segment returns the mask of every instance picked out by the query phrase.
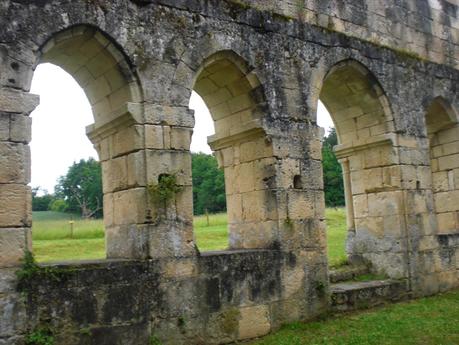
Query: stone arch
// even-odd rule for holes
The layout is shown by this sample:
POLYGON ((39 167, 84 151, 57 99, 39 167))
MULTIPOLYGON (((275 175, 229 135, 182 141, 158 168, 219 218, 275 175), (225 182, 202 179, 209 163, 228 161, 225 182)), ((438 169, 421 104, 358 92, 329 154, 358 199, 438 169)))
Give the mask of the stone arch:
POLYGON ((381 85, 368 68, 358 61, 348 59, 334 64, 325 75, 320 90, 319 97, 331 115, 337 132, 338 142, 335 151, 343 170, 348 231, 346 250, 350 261, 363 261, 370 262, 376 271, 383 272, 395 277, 404 275, 399 271, 391 269, 391 265, 381 259, 386 255, 387 249, 403 235, 395 236, 386 230, 400 225, 403 219, 402 211, 393 207, 400 203, 401 194, 396 190, 400 188, 400 173, 394 165, 398 162, 394 150, 393 117, 389 101, 381 85))
POLYGON ((127 102, 140 102, 142 98, 139 84, 127 57, 113 40, 107 35, 95 27, 87 25, 77 25, 53 34, 40 48, 37 57, 36 64, 47 62, 57 65, 63 69, 73 77, 83 89, 89 100, 93 110, 95 125, 98 127, 111 121, 115 113, 125 106, 127 102))
POLYGON ((349 144, 365 140, 373 136, 380 135, 388 132, 388 122, 392 123, 392 112, 389 105, 389 102, 380 84, 375 77, 366 66, 355 60, 349 59, 337 63, 329 69, 323 80, 319 97, 327 109, 330 113, 336 128, 340 144, 349 144))
POLYGON ((233 51, 226 50, 215 53, 204 59, 195 75, 193 88, 202 98, 209 109, 214 122, 215 130, 215 135, 208 138, 208 142, 219 162, 219 166, 224 169, 229 229, 229 243, 231 249, 246 248, 264 248, 272 246, 275 240, 277 213, 274 206, 269 204, 272 202, 265 178, 269 175, 274 163, 272 143, 267 137, 262 125, 261 121, 266 111, 264 94, 262 86, 254 70, 246 61, 233 51))
POLYGON ((426 133, 429 139, 430 161, 430 166, 432 174, 432 188, 434 199, 434 204, 437 221, 438 233, 442 234, 459 233, 459 133, 458 114, 449 102, 442 97, 437 97, 432 100, 425 113, 426 133))
POLYGON ((142 93, 137 77, 127 57, 113 39, 96 27, 88 25, 76 25, 53 34, 45 41, 38 51, 34 65, 47 62, 57 65, 71 75, 83 89, 91 105, 95 123, 86 128, 86 132, 98 153, 102 168, 102 176, 104 199, 104 221, 106 232, 107 258, 129 258, 146 256, 138 235, 132 233, 134 228, 145 223, 148 216, 148 200, 146 196, 146 171, 141 162, 144 158, 141 151, 145 146, 145 130, 143 126, 142 93), (127 212, 127 206, 136 208, 133 212, 127 212))

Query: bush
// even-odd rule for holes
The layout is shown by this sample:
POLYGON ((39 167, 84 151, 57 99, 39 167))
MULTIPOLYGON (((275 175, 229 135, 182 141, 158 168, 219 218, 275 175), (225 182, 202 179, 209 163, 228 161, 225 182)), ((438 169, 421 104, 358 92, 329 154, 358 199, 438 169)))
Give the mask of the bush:
POLYGON ((50 205, 49 209, 52 211, 59 212, 65 212, 68 210, 68 206, 66 201, 62 199, 55 199, 50 205))

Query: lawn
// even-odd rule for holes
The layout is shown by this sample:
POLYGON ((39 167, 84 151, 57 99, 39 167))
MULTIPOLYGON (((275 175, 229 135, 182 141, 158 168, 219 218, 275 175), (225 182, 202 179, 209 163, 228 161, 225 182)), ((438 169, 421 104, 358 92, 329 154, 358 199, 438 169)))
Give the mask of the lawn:
MULTIPOLYGON (((48 211, 47 212, 33 212, 33 250, 38 262, 52 261, 96 259, 105 258, 105 246, 103 226, 103 220, 83 220, 78 216, 48 211), (71 222, 73 222, 73 233, 71 233, 71 222)), ((197 216, 194 220, 195 234, 198 248, 203 251, 227 249, 228 244, 227 221, 226 214, 209 215, 209 224, 206 216, 197 216)), ((326 209, 329 256, 331 265, 337 265, 345 260, 344 246, 345 236, 345 216, 344 209, 326 209)))
POLYGON ((335 316, 309 323, 295 323, 285 326, 279 331, 260 340, 250 343, 254 345, 402 345, 459 345, 459 290, 440 295, 387 306, 367 311, 335 316))

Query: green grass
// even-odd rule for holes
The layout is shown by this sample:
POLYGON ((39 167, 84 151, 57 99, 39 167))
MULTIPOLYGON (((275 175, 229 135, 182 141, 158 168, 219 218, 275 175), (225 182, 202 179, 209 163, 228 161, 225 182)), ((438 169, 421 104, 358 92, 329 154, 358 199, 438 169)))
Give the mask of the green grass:
POLYGON ((329 266, 335 267, 340 266, 345 263, 347 259, 345 251, 346 232, 346 221, 345 208, 327 208, 325 214, 326 218, 327 230, 327 246, 329 262, 329 266))
POLYGON ((459 345, 459 290, 440 295, 392 305, 367 311, 341 315, 309 323, 295 323, 285 326, 279 331, 262 339, 251 343, 253 345, 402 345, 459 345))
MULTIPOLYGON (((105 258, 105 246, 103 224, 103 220, 83 220, 79 216, 49 211, 47 212, 33 212, 33 251, 38 262, 51 261, 95 259, 105 258), (73 238, 70 233, 70 221, 73 221, 73 238)), ((228 247, 227 214, 215 214, 209 216, 209 226, 206 216, 197 216, 194 220, 195 235, 198 247, 201 251, 222 250, 228 247)), ((344 250, 345 232, 345 216, 344 209, 326 209, 329 256, 331 265, 338 265, 346 259, 344 250)))

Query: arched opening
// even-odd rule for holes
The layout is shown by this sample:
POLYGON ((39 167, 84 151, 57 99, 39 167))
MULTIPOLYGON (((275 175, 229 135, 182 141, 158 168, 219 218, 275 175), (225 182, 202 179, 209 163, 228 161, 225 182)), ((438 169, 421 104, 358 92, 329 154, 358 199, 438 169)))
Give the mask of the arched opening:
MULTIPOLYGON (((342 168, 344 186, 347 235, 345 250, 348 263, 371 263, 377 271, 380 260, 386 250, 383 243, 391 240, 390 225, 396 226, 401 216, 398 211, 386 205, 385 201, 400 198, 394 191, 396 187, 391 159, 392 145, 387 135, 393 126, 388 102, 379 84, 370 72, 361 64, 351 59, 336 64, 325 77, 319 97, 329 112, 335 125, 338 142, 334 149, 342 168)), ((342 257, 337 263, 343 263, 342 257)))
POLYGON ((263 248, 270 247, 274 242, 276 227, 276 217, 273 213, 274 207, 270 207, 267 190, 268 186, 264 178, 267 172, 273 164, 272 145, 266 137, 259 121, 264 112, 264 101, 262 89, 254 72, 242 59, 232 52, 224 51, 213 55, 206 60, 197 74, 193 90, 200 95, 208 108, 213 120, 215 135, 208 137, 208 142, 218 162, 219 167, 224 170, 226 201, 228 222, 229 244, 229 249, 254 248, 263 248))
MULTIPOLYGON (((128 155, 134 151, 131 145, 133 128, 135 123, 132 108, 140 99, 139 89, 125 57, 109 38, 93 27, 85 26, 76 26, 57 33, 43 45, 39 52, 37 64, 54 65, 59 67, 70 75, 82 89, 89 102, 87 108, 91 109, 94 123, 86 127, 86 133, 93 144, 100 162, 93 159, 76 162, 70 167, 64 179, 60 180, 53 207, 55 211, 68 211, 73 213, 44 223, 45 229, 35 231, 37 225, 40 229, 40 224, 34 224, 34 239, 41 238, 51 240, 55 237, 63 242, 54 244, 55 253, 50 256, 42 255, 36 247, 38 257, 48 257, 51 261, 73 259, 89 259, 106 257, 105 245, 103 237, 105 228, 108 256, 118 244, 111 239, 119 233, 113 211, 116 192, 126 191, 129 187, 139 185, 139 180, 128 181, 126 177, 129 167, 127 163, 128 155), (103 220, 91 225, 89 218, 96 218, 102 215, 102 207, 104 216, 103 220), (99 239, 98 248, 88 248, 91 244, 86 240, 99 239), (61 224, 50 225, 54 220, 61 224)), ((66 116, 80 116, 64 106, 59 111, 62 118, 66 116)), ((76 143, 56 140, 55 145, 77 147, 76 143)), ((59 131, 58 125, 48 129, 47 135, 53 137, 53 131, 59 131)), ((53 84, 49 79, 47 87, 56 89, 62 87, 57 83, 53 84)), ((79 152, 83 151, 82 147, 78 147, 79 152)), ((47 169, 53 169, 53 163, 47 169)))
POLYGON ((442 98, 438 97, 431 104, 428 108, 426 114, 426 129, 429 140, 429 144, 431 159, 432 183, 432 190, 434 194, 434 202, 437 220, 438 233, 443 234, 459 233, 459 227, 459 128, 457 115, 453 108, 442 98))
POLYGON ((202 98, 197 93, 193 91, 191 96, 189 105, 190 109, 194 110, 195 122, 190 149, 192 157, 193 208, 194 217, 193 224, 193 228, 197 247, 202 252, 216 250, 223 250, 228 248, 228 233, 224 174, 222 169, 218 167, 218 162, 207 142, 207 138, 215 134, 214 124, 210 112, 202 98))

